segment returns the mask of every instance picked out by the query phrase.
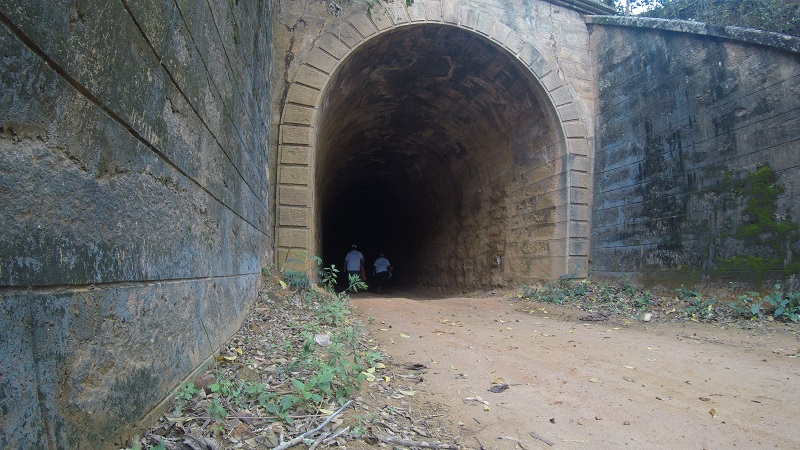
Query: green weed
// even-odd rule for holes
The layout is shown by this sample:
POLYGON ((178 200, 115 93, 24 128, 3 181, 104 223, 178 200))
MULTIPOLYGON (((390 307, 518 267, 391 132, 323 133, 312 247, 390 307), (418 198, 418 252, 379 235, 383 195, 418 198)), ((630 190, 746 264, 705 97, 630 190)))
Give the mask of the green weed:
POLYGON ((312 259, 316 264, 318 268, 317 273, 321 282, 323 287, 328 291, 332 292, 336 283, 339 271, 333 264, 327 267, 322 267, 322 259, 316 256, 312 256, 312 259))
POLYGON ((702 295, 699 292, 682 287, 676 289, 679 299, 690 302, 685 308, 684 311, 687 317, 698 320, 709 321, 713 319, 716 313, 715 310, 716 301, 712 299, 704 299, 702 295))
POLYGON ((749 319, 759 318, 762 316, 761 311, 761 300, 758 292, 751 292, 739 295, 736 301, 728 303, 734 317, 741 317, 749 319))
POLYGON ((585 310, 590 310, 601 308, 609 312, 622 315, 633 314, 635 310, 654 305, 657 299, 650 291, 641 289, 636 286, 628 279, 624 277, 613 283, 595 282, 588 280, 576 281, 572 275, 567 275, 550 282, 541 287, 529 286, 522 286, 521 298, 529 300, 561 305, 574 304, 585 310))
POLYGON ((200 390, 195 388, 193 381, 185 385, 182 381, 178 387, 172 393, 174 398, 176 401, 175 415, 180 415, 183 407, 187 401, 192 399, 196 394, 200 393, 200 390))
POLYGON ((208 405, 208 411, 209 415, 215 422, 219 423, 225 420, 227 416, 227 411, 221 404, 218 398, 212 398, 208 405))
POLYGON ((780 285, 776 285, 773 293, 765 296, 764 300, 773 310, 773 318, 781 320, 787 320, 795 323, 800 322, 800 292, 782 293, 780 285))

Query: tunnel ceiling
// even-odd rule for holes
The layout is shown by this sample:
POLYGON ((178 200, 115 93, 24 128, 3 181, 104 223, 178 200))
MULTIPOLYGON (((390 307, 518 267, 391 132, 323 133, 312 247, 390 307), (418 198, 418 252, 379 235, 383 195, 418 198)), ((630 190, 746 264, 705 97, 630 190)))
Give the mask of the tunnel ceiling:
POLYGON ((477 34, 454 27, 435 25, 418 25, 397 28, 367 42, 344 61, 328 86, 320 113, 316 155, 317 217, 323 253, 338 261, 351 242, 358 242, 374 253, 381 247, 411 264, 415 247, 428 244, 443 220, 458 220, 469 212, 465 201, 469 194, 509 176, 516 153, 525 151, 531 127, 544 116, 538 100, 540 88, 527 69, 508 53, 477 34))

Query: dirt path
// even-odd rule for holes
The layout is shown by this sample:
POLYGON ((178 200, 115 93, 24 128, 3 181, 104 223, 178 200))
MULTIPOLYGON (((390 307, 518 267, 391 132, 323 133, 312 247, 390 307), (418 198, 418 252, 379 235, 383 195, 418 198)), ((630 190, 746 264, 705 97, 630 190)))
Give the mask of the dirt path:
POLYGON ((356 314, 366 319, 380 348, 396 363, 426 365, 425 382, 410 387, 419 392, 414 400, 444 403, 454 423, 459 423, 462 446, 487 449, 550 448, 545 443, 530 436, 530 431, 552 442, 555 448, 680 448, 684 449, 755 448, 799 448, 800 388, 800 337, 782 325, 757 330, 725 329, 706 324, 640 323, 611 322, 585 323, 576 319, 582 313, 538 304, 535 315, 521 309, 525 305, 500 298, 460 298, 417 300, 360 294, 353 297, 356 314), (511 386, 501 393, 488 392, 494 380, 511 386), (479 397, 489 405, 466 399, 479 397))

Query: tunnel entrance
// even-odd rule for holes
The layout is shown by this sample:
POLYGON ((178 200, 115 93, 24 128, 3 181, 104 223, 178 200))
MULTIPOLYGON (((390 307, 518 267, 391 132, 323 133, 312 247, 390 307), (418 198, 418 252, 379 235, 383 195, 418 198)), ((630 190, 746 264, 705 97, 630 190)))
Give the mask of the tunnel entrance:
MULTIPOLYGON (((481 29, 454 21, 411 21, 395 15, 392 22, 376 19, 380 14, 357 13, 318 38, 292 77, 281 116, 278 153, 276 208, 276 262, 279 268, 308 269, 311 255, 321 256, 324 265, 342 266, 344 256, 354 243, 365 253, 369 268, 382 250, 395 266, 394 283, 403 287, 437 288, 445 294, 554 278, 567 273, 585 276, 588 260, 588 221, 591 161, 586 108, 575 99, 574 88, 565 81, 559 69, 529 43, 500 21, 481 22, 481 29)), ((476 17, 469 10, 464 17, 476 17)))
MULTIPOLYGON (((507 284, 514 275, 503 264, 522 254, 531 240, 547 247, 555 226, 549 216, 559 202, 551 178, 558 173, 552 159, 560 154, 557 122, 547 115, 542 88, 526 66, 488 39, 454 26, 417 25, 397 28, 367 42, 349 56, 330 79, 319 114, 315 182, 317 241, 324 263, 340 265, 351 244, 357 244, 366 257, 368 268, 382 250, 396 267, 394 282, 406 286, 438 287, 450 291, 507 284), (542 226, 533 237, 528 226, 538 210, 542 226)), ((542 267, 542 275, 549 275, 550 267, 542 267)))

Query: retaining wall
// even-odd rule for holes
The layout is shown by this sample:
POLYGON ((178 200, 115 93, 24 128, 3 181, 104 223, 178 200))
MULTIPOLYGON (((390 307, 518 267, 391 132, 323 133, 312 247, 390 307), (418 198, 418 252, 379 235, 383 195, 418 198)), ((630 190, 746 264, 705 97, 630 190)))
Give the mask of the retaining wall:
POLYGON ((800 52, 797 38, 734 28, 715 28, 698 23, 659 20, 595 17, 588 19, 597 86, 597 118, 590 272, 599 276, 624 274, 656 282, 669 281, 682 282, 707 276, 756 281, 771 277, 784 278, 798 272, 800 248, 796 231, 800 208, 800 52))
POLYGON ((238 329, 255 296, 262 265, 270 259, 271 234, 267 156, 272 15, 270 2, 53 1, 0 1, 0 243, 0 350, 5 362, 0 369, 0 448, 117 448, 152 408, 238 329))

